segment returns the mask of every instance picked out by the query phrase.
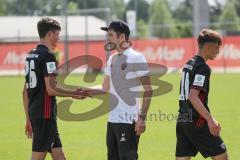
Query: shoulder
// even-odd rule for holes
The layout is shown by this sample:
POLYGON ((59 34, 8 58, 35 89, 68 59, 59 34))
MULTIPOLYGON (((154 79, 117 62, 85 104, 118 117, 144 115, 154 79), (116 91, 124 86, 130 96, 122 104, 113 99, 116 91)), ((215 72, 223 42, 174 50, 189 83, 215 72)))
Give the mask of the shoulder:
POLYGON ((37 61, 41 61, 43 59, 48 56, 48 51, 46 50, 41 49, 37 47, 33 49, 29 51, 29 52, 26 57, 26 60, 32 60, 33 59, 37 61))
POLYGON ((119 53, 112 53, 109 57, 109 59, 111 59, 119 53))
POLYGON ((208 71, 210 71, 210 68, 206 63, 202 62, 198 62, 195 64, 195 68, 198 69, 204 69, 208 71))
POLYGON ((114 53, 110 55, 107 61, 107 62, 111 62, 113 57, 118 53, 114 53))
POLYGON ((195 71, 196 70, 200 69, 203 70, 210 71, 210 67, 204 62, 206 61, 204 61, 198 57, 195 56, 195 57, 190 60, 189 60, 187 64, 191 65, 195 71))
POLYGON ((141 53, 131 48, 126 51, 128 53, 125 53, 133 57, 143 57, 145 56, 141 53))
POLYGON ((39 55, 40 59, 50 58, 54 58, 54 56, 55 58, 54 53, 51 53, 48 48, 42 45, 38 45, 36 48, 31 51, 33 53, 39 55))
POLYGON ((199 74, 198 73, 200 74, 209 75, 211 74, 211 70, 209 66, 205 63, 201 63, 197 64, 194 68, 195 68, 195 74, 199 74))
POLYGON ((132 61, 137 62, 146 62, 146 60, 145 56, 141 53, 135 50, 131 49, 129 49, 126 54, 132 61))
POLYGON ((41 57, 43 61, 54 61, 55 62, 56 61, 56 57, 55 57, 54 53, 52 53, 48 51, 43 51, 45 52, 41 52, 41 57))

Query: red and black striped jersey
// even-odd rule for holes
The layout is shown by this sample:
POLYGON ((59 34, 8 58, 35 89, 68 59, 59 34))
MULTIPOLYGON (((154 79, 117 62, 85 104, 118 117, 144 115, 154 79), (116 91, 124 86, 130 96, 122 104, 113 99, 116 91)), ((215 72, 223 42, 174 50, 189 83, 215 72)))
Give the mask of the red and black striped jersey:
POLYGON ((191 103, 188 99, 189 93, 191 88, 194 88, 200 90, 200 92, 199 97, 205 107, 208 111, 210 111, 208 105, 209 82, 211 71, 208 65, 207 65, 202 57, 198 55, 196 55, 185 64, 182 71, 182 76, 180 86, 179 107, 179 120, 182 120, 181 119, 185 121, 201 119, 200 115, 195 109, 191 103))
POLYGON ((26 58, 25 63, 25 82, 26 84, 29 101, 29 102, 28 106, 30 119, 37 119, 41 118, 45 119, 56 118, 56 97, 54 96, 49 96, 46 90, 46 87, 44 79, 45 76, 54 75, 56 74, 56 70, 57 64, 56 59, 53 53, 50 53, 49 49, 45 46, 41 44, 39 44, 36 48, 30 51, 26 58))

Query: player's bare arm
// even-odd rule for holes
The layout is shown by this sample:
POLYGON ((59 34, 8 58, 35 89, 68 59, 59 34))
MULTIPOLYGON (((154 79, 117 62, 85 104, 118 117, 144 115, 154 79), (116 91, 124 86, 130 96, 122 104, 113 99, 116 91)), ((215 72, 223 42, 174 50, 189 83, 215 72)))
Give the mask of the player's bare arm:
MULTIPOLYGON (((84 93, 86 94, 90 97, 94 97, 96 95, 102 95, 106 94, 109 89, 110 85, 109 82, 110 84, 109 76, 105 76, 102 84, 103 85, 95 86, 85 89, 86 88, 82 88, 88 93, 84 93)), ((76 96, 73 98, 77 99, 81 99, 81 96, 76 96)))
POLYGON ((104 78, 102 85, 98 86, 94 86, 87 89, 87 91, 90 96, 101 95, 106 94, 108 92, 110 85, 110 80, 109 76, 106 75, 104 78))
POLYGON ((109 76, 105 76, 102 84, 102 88, 104 91, 108 91, 110 87, 110 80, 109 76))
POLYGON ((143 100, 141 110, 139 114, 138 120, 137 120, 135 128, 136 134, 139 135, 144 132, 146 128, 145 119, 151 102, 152 92, 153 92, 152 89, 151 85, 150 78, 149 76, 144 76, 140 78, 140 80, 143 86, 144 91, 143 96, 143 100))
POLYGON ((199 97, 200 90, 196 89, 191 88, 193 89, 190 90, 189 99, 190 101, 194 107, 203 118, 206 119, 207 123, 208 123, 209 129, 211 133, 212 134, 216 136, 219 136, 220 132, 221 129, 219 124, 211 115, 204 106, 201 101, 199 97))
POLYGON ((32 129, 29 116, 28 111, 28 105, 29 101, 27 93, 26 84, 24 84, 23 91, 23 102, 25 114, 26 119, 25 130, 25 134, 28 138, 32 138, 32 129))
POLYGON ((43 79, 45 79, 46 91, 47 89, 48 95, 52 96, 67 97, 74 97, 78 96, 81 99, 83 99, 87 97, 88 96, 83 94, 86 92, 82 91, 84 90, 79 88, 80 89, 71 90, 67 90, 62 87, 58 85, 57 84, 57 83, 51 81, 56 81, 56 77, 51 77, 51 80, 49 76, 47 76, 43 79), (50 84, 51 83, 53 84, 50 84))

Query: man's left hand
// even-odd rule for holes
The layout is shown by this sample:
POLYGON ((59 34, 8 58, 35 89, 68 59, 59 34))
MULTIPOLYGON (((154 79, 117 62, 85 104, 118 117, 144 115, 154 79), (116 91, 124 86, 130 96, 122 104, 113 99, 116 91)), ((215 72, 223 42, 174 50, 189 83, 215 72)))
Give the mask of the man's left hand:
POLYGON ((143 120, 143 119, 139 117, 135 125, 135 129, 136 135, 140 135, 141 133, 145 132, 146 128, 145 120, 143 120))

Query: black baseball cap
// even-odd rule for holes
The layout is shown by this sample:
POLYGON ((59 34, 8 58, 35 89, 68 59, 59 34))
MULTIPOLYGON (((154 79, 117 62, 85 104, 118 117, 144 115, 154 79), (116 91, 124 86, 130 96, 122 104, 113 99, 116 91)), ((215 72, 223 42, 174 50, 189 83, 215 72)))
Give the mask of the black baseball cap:
POLYGON ((114 20, 116 21, 112 21, 109 25, 108 27, 101 27, 101 30, 108 31, 109 29, 113 29, 114 31, 126 34, 128 36, 130 35, 130 31, 128 26, 127 23, 123 22, 125 21, 118 20, 114 20))

